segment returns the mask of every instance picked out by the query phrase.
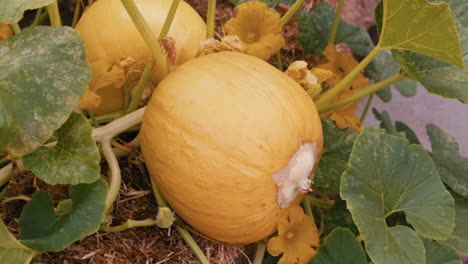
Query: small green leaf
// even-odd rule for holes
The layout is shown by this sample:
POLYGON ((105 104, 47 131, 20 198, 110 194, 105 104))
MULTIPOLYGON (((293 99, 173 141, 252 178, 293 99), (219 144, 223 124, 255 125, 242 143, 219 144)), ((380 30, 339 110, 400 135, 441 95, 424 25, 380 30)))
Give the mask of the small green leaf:
POLYGON ((324 243, 318 248, 318 252, 312 259, 308 264, 361 264, 359 263, 366 264, 367 262, 366 255, 363 250, 359 241, 356 240, 353 233, 349 229, 341 228, 336 228, 324 239, 324 243))
POLYGON ((384 111, 380 112, 380 113, 374 108, 373 107, 372 111, 377 120, 381 122, 380 124, 380 128, 385 129, 387 133, 397 136, 401 136, 396 129, 396 128, 388 112, 384 111))
POLYGON ((424 0, 383 0, 383 10, 382 27, 379 45, 383 49, 399 49, 412 51, 432 57, 463 68, 463 60, 455 21, 451 14, 449 5, 445 3, 432 4, 424 0))
POLYGON ((439 174, 442 180, 452 188, 456 192, 465 197, 468 197, 468 158, 461 156, 459 150, 459 145, 456 140, 448 135, 442 130, 434 124, 428 124, 426 128, 432 148, 431 156, 435 163, 439 174))
POLYGON ((71 199, 67 199, 58 203, 57 208, 55 211, 56 214, 58 215, 62 215, 69 214, 73 209, 73 202, 71 199))
POLYGON ((0 22, 4 22, 10 24, 15 23, 22 19, 24 11, 31 9, 35 9, 51 4, 56 0, 0 0, 0 6, 2 7, 0 10, 0 22))
POLYGON ((325 234, 328 234, 336 228, 341 227, 350 229, 357 236, 359 232, 353 220, 350 212, 346 206, 346 202, 340 199, 338 199, 335 203, 334 207, 328 210, 325 216, 324 221, 324 225, 325 229, 324 230, 325 234))
POLYGON ((91 76, 90 71, 85 59, 85 54, 82 40, 73 29, 66 27, 39 27, 24 29, 21 34, 10 37, 0 43, 0 154, 9 153, 18 157, 31 152, 43 144, 67 119, 71 112, 77 105, 86 88, 91 76))
POLYGON ((21 242, 30 247, 36 249, 43 251, 58 251, 64 249, 74 242, 87 236, 97 231, 103 219, 105 208, 105 202, 107 195, 107 184, 102 178, 91 184, 83 184, 75 185, 70 187, 70 197, 72 201, 72 208, 69 214, 55 214, 53 206, 53 200, 49 193, 45 191, 38 191, 25 206, 19 220, 21 228, 21 242))
POLYGON ((16 239, 13 235, 9 233, 9 231, 1 219, 0 220, 0 263, 5 264, 29 264, 33 258, 35 256, 39 254, 39 252, 29 248, 20 243, 16 239))
POLYGON ((462 264, 460 256, 453 248, 440 244, 433 240, 422 238, 424 245, 426 253, 426 264, 462 264))
POLYGON ((454 229, 455 221, 454 200, 442 183, 432 160, 426 151, 419 145, 409 145, 407 140, 394 136, 389 135, 383 130, 373 127, 365 126, 355 142, 350 158, 349 166, 342 176, 341 183, 341 197, 345 200, 363 239, 366 245, 366 250, 373 261, 378 264, 411 263, 419 264, 425 262, 425 253, 423 245, 417 234, 423 237, 440 240, 448 238, 454 229), (388 227, 385 219, 396 212, 405 212, 407 222, 411 224, 414 229, 400 225, 388 227))
POLYGON ((373 112, 377 120, 381 121, 380 128, 381 128, 385 129, 387 133, 397 136, 404 137, 409 140, 410 144, 420 144, 420 142, 415 133, 409 126, 402 122, 398 121, 397 120, 394 124, 390 117, 388 113, 389 112, 383 111, 380 113, 374 108, 373 107, 373 112))
POLYGON ((395 127, 397 131, 404 134, 406 139, 408 139, 411 145, 412 144, 419 144, 420 146, 420 142, 414 131, 407 125, 405 123, 398 121, 395 122, 395 127))
POLYGON ((409 79, 403 79, 395 84, 395 86, 402 96, 407 97, 411 97, 416 95, 417 87, 417 82, 413 80, 409 79))
POLYGON ((100 154, 95 142, 91 137, 92 129, 85 117, 79 114, 72 113, 66 123, 57 131, 58 141, 56 147, 40 147, 33 152, 23 157, 24 165, 25 168, 32 171, 39 178, 50 184, 68 184, 91 183, 96 181, 100 176, 100 154))
POLYGON ((440 242, 454 248, 460 252, 468 255, 468 220, 467 222, 468 216, 468 199, 455 194, 454 196, 455 202, 455 206, 456 216, 455 220, 456 224, 455 228, 450 238, 446 240, 440 242))
POLYGON ((314 186, 325 189, 329 192, 337 194, 339 193, 340 179, 343 172, 348 166, 348 161, 351 150, 358 133, 351 128, 343 129, 338 128, 332 121, 326 120, 322 120, 322 124, 324 137, 325 150, 322 155, 314 180, 314 186))

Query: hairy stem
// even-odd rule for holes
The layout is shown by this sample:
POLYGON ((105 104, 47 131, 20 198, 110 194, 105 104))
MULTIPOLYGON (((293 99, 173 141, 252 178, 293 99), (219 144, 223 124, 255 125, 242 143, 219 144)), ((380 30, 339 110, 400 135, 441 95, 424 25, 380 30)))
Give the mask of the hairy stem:
POLYGON ((147 23, 144 19, 141 13, 138 9, 133 0, 121 0, 121 1, 135 25, 138 30, 145 41, 151 52, 154 59, 155 59, 157 66, 166 71, 167 67, 166 63, 167 64, 165 56, 163 56, 162 52, 162 48, 159 42, 154 35, 151 29, 147 23))
POLYGON ((262 264, 263 262, 264 257, 266 248, 266 243, 263 241, 258 241, 256 244, 255 253, 254 258, 252 264, 262 264))
POLYGON ((151 71, 153 67, 153 63, 150 63, 146 65, 142 75, 135 89, 135 93, 130 102, 128 107, 126 111, 127 114, 132 112, 135 111, 138 107, 141 100, 142 95, 146 86, 146 85, 150 79, 151 75, 151 71))
POLYGON ((346 87, 358 74, 362 72, 365 68, 374 58, 379 52, 380 48, 377 46, 342 80, 334 87, 324 94, 321 98, 316 101, 316 105, 319 111, 324 108, 326 104, 346 87))
POLYGON ((105 126, 93 129, 92 136, 95 141, 102 141, 106 137, 113 137, 140 123, 141 123, 146 106, 131 113, 113 121, 105 126))
POLYGON ((12 175, 12 167, 13 169, 12 163, 11 163, 0 169, 0 187, 4 185, 11 179, 12 175))
POLYGON ((40 18, 43 13, 44 9, 42 8, 40 8, 36 10, 35 18, 34 18, 33 22, 30 26, 32 27, 37 26, 40 18))
POLYGON ((190 234, 186 229, 179 225, 175 225, 176 229, 190 248, 201 264, 207 264, 211 263, 209 261, 202 251, 193 238, 190 234))
POLYGON ((13 23, 11 24, 14 34, 16 35, 21 33, 21 29, 18 23, 13 23))
POLYGON ((329 44, 334 44, 335 42, 337 30, 340 22, 343 7, 344 3, 344 0, 339 0, 336 11, 333 24, 331 29, 328 41, 329 44))
POLYGON ((150 179, 154 195, 156 200, 159 207, 169 207, 168 203, 167 202, 162 195, 154 182, 152 178, 150 179))
POLYGON ((62 26, 61 18, 60 15, 57 1, 54 1, 53 3, 47 6, 47 8, 49 15, 51 26, 62 26))
POLYGON ((374 93, 373 93, 369 95, 368 99, 362 114, 360 118, 361 123, 363 123, 364 122, 371 105, 374 97, 374 93))
POLYGON ((94 127, 98 127, 99 126, 99 122, 96 118, 94 114, 91 110, 85 110, 85 111, 89 116, 92 122, 92 124, 94 127))
POLYGON ((280 20, 281 26, 283 26, 287 24, 288 22, 295 14, 299 9, 304 2, 306 0, 296 0, 295 2, 289 9, 281 18, 280 20))
MULTIPOLYGON (((183 227, 177 224, 175 225, 176 229, 190 248, 201 264, 209 264, 208 260, 202 251, 188 231, 183 227)), ((167 202, 160 192, 153 180, 154 179, 150 179, 154 195, 156 200, 159 207, 165 207, 170 208, 167 202)))
POLYGON ((334 203, 315 198, 311 196, 306 196, 304 200, 307 199, 309 203, 309 205, 313 205, 317 207, 326 208, 332 208, 334 205, 334 203))
POLYGON ((80 0, 77 0, 75 5, 73 17, 72 24, 72 28, 76 28, 75 27, 78 21, 80 14, 81 9, 81 5, 80 0))
POLYGON ((118 111, 106 114, 101 115, 96 117, 96 120, 100 123, 104 123, 112 121, 123 116, 124 116, 125 111, 121 110, 118 110, 118 111))
POLYGON ((167 36, 168 33, 174 18, 176 13, 176 11, 180 2, 180 0, 173 0, 168 14, 165 21, 163 26, 159 35, 159 40, 167 36))
POLYGON ((276 59, 277 67, 280 71, 284 71, 284 66, 283 68, 281 53, 279 52, 277 52, 275 56, 276 56, 276 59))
POLYGON ((387 79, 373 84, 369 86, 364 89, 357 91, 353 96, 333 104, 325 107, 319 108, 319 113, 324 113, 341 107, 354 102, 364 97, 374 93, 379 90, 383 88, 399 81, 405 78, 405 75, 399 74, 397 74, 387 79))
POLYGON ((309 199, 306 197, 305 197, 302 202, 303 203, 303 207, 306 214, 312 217, 313 217, 312 209, 309 199))
POLYGON ((206 39, 214 38, 215 21, 216 5, 216 0, 208 0, 207 20, 207 26, 206 39))
POLYGON ((109 213, 112 211, 114 203, 118 196, 120 190, 121 182, 121 171, 119 166, 118 161, 112 149, 111 143, 112 137, 107 135, 102 141, 102 148, 104 156, 108 164, 109 168, 109 186, 108 193, 106 201, 106 208, 105 213, 109 213))
POLYGON ((156 221, 153 219, 136 220, 128 219, 125 223, 121 225, 108 227, 104 226, 102 228, 103 231, 110 232, 121 232, 128 229, 138 227, 145 227, 152 226, 156 225, 156 221))

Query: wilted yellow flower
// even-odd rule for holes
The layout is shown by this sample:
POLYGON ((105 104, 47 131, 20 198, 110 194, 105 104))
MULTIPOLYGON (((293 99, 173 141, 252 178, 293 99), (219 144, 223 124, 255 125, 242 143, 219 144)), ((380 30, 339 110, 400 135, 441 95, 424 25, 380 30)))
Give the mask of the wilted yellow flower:
POLYGON ((229 36, 238 36, 242 42, 242 46, 244 47, 244 52, 251 55, 256 56, 264 60, 268 59, 285 45, 285 41, 281 33, 282 29, 279 14, 269 9, 266 3, 258 1, 252 2, 245 2, 239 5, 235 8, 236 16, 227 21, 224 27, 225 34, 229 36))
POLYGON ((79 103, 79 107, 83 109, 95 109, 103 104, 101 97, 96 93, 101 89, 105 91, 110 89, 110 93, 115 89, 120 88, 123 84, 126 78, 124 70, 120 65, 112 65, 105 61, 97 61, 89 64, 92 72, 92 78, 88 86, 84 96, 81 99, 79 103))
POLYGON ((290 77, 299 83, 307 92, 312 98, 314 98, 321 93, 322 89, 320 85, 323 82, 327 80, 332 76, 332 72, 328 70, 316 68, 309 70, 307 67, 307 62, 303 61, 293 61, 288 68, 285 73, 290 77))
POLYGON ((228 51, 241 52, 243 49, 242 43, 239 37, 237 36, 225 36, 219 41, 212 38, 205 40, 200 40, 199 43, 199 52, 203 52, 206 54, 214 53, 224 51, 228 51))
POLYGON ((13 35, 13 31, 9 24, 8 24, 1 22, 0 23, 0 42, 13 35))
MULTIPOLYGON (((331 89, 338 84, 350 72, 358 65, 358 61, 348 52, 340 52, 336 50, 336 46, 330 43, 326 48, 324 52, 325 57, 328 59, 328 63, 317 66, 317 68, 327 70, 332 72, 332 76, 326 82, 331 89)), ((356 114, 358 107, 358 102, 353 102, 353 103, 346 105, 321 115, 322 118, 334 120, 339 128, 347 128, 351 126, 357 131, 361 131, 362 125, 360 119, 356 114)), ((353 96, 356 90, 368 87, 369 81, 361 72, 336 96, 328 102, 328 106, 353 96)))
POLYGON ((319 246, 319 238, 318 231, 311 217, 304 214, 303 209, 299 206, 295 205, 290 207, 280 219, 278 223, 278 236, 271 238, 267 244, 267 251, 273 256, 277 256, 283 252, 283 255, 277 264, 306 264, 317 252, 311 246, 319 246))

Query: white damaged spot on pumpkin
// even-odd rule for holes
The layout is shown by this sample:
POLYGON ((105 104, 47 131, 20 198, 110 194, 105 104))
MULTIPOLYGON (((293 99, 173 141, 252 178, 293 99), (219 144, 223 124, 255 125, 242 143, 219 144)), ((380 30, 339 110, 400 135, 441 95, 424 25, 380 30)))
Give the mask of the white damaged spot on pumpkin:
POLYGON ((311 191, 310 185, 312 184, 313 176, 311 174, 314 167, 318 160, 317 157, 317 143, 305 143, 300 145, 299 149, 294 154, 285 167, 274 173, 272 176, 278 187, 277 201, 281 208, 288 208, 293 200, 296 198, 299 193, 305 193, 311 191))

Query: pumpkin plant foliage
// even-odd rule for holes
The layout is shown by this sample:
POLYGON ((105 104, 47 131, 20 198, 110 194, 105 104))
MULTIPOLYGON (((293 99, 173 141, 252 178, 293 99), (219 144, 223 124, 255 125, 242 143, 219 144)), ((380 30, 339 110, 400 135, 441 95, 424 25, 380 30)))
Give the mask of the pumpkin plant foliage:
POLYGON ((90 77, 90 71, 85 60, 85 54, 82 41, 79 37, 71 28, 63 27, 39 27, 24 29, 21 34, 10 37, 0 43, 0 91, 2 95, 0 99, 0 155, 8 153, 18 157, 31 152, 46 142, 59 127, 65 122, 83 94, 90 77))
MULTIPOLYGON (((458 142, 433 123, 426 126, 431 145, 430 151, 423 148, 411 125, 392 120, 389 112, 373 109, 374 116, 381 122, 380 128, 365 126, 360 133, 351 127, 341 129, 326 114, 343 106, 325 111, 316 101, 341 84, 326 85, 306 66, 304 80, 320 92, 314 96, 298 83, 261 59, 230 51, 228 42, 222 43, 229 50, 208 55, 196 49, 199 35, 205 36, 205 23, 185 1, 179 7, 196 17, 198 30, 187 47, 177 41, 174 49, 190 55, 177 57, 178 64, 169 75, 146 50, 147 43, 140 39, 139 21, 131 33, 121 34, 128 39, 139 38, 137 52, 146 52, 137 63, 139 67, 146 63, 156 64, 152 71, 165 71, 155 79, 153 75, 144 92, 163 80, 153 95, 144 118, 142 109, 126 115, 130 101, 144 102, 125 86, 130 76, 136 90, 140 81, 135 72, 122 70, 117 83, 111 81, 112 68, 134 67, 131 53, 120 59, 120 51, 109 61, 100 53, 109 51, 106 35, 102 35, 96 52, 91 44, 99 27, 89 11, 76 29, 83 39, 72 28, 36 26, 18 30, 18 24, 26 10, 39 8, 55 2, 48 0, 0 0, 0 21, 12 24, 15 34, 0 43, 0 184, 18 176, 17 169, 26 169, 48 184, 67 184, 70 199, 56 201, 48 191, 36 191, 24 207, 19 218, 20 236, 17 240, 0 218, 0 264, 27 264, 44 251, 62 251, 73 243, 102 229, 110 231, 112 209, 120 187, 120 172, 115 153, 125 156, 112 138, 130 128, 134 130, 142 120, 142 147, 149 171, 153 171, 157 203, 172 213, 171 205, 177 213, 176 229, 180 230, 180 218, 207 235, 228 242, 249 243, 273 234, 267 245, 301 236, 304 242, 310 230, 294 223, 298 215, 279 207, 280 183, 268 171, 293 171, 288 162, 305 140, 314 141, 318 147, 307 158, 320 163, 306 167, 305 182, 312 170, 315 174, 311 194, 306 188, 294 193, 304 197, 300 218, 307 217, 307 226, 314 230, 314 243, 302 243, 298 253, 286 243, 281 244, 282 251, 268 249, 275 257, 267 254, 253 263, 284 263, 291 259, 308 264, 369 263, 453 264, 461 262, 460 254, 468 252, 468 158, 461 155, 458 142), (98 81, 107 88, 109 82, 118 87, 120 104, 103 118, 93 116, 99 112, 74 113, 88 86, 98 81), (106 74, 92 81, 89 65, 97 62, 106 74), (108 182, 101 177, 101 153, 109 165, 108 182), (189 180, 180 180, 182 174, 196 176, 189 180), (298 228, 292 232, 284 232, 290 225, 298 228), (209 162, 192 162, 205 156, 209 162), (266 214, 258 218, 258 211, 266 214)), ((335 8, 323 0, 311 12, 299 11, 295 16, 299 33, 297 39, 307 53, 321 57, 320 65, 327 63, 323 50, 330 44, 346 44, 352 54, 365 58, 355 68, 357 74, 365 74, 375 82, 370 87, 385 83, 367 95, 375 93, 385 102, 391 101, 391 84, 404 96, 415 96, 417 81, 432 93, 468 103, 468 73, 466 66, 468 55, 468 2, 463 0, 383 0, 374 11, 380 40, 374 44, 364 26, 347 23, 339 18, 334 25, 335 8), (336 25, 336 38, 328 38, 336 25), (399 79, 389 84, 384 82, 395 76, 399 79)), ((291 0, 263 0, 268 4, 257 5, 272 13, 276 7, 302 3, 291 0)), ((186 32, 182 24, 193 25, 186 16, 176 17, 168 32, 186 32)), ((132 25, 119 1, 110 1, 126 20, 121 23, 132 25)), ((367 92, 368 87, 359 87, 347 99, 367 92)), ((278 33, 282 20, 274 13, 278 33)), ((116 15, 105 22, 114 27, 116 15)), ((230 1, 235 5, 242 5, 246 0, 230 1)), ((172 0, 163 2, 168 11, 172 0)), ((267 37, 258 43, 270 44, 267 37)), ((203 250, 193 250, 198 258, 203 250)), ((162 23, 154 33, 162 32, 162 23)), ((288 201, 298 205, 300 199, 288 201)))

